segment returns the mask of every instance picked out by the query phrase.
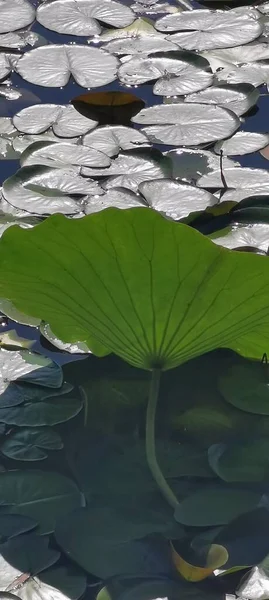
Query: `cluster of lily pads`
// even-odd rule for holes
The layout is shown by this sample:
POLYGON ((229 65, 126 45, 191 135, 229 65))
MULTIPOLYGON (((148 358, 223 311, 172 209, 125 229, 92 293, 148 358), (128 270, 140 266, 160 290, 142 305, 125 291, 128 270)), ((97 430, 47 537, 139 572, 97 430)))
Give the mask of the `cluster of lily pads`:
POLYGON ((268 2, 226 10, 196 7, 188 0, 128 0, 124 3, 113 0, 0 0, 0 159, 20 161, 20 168, 4 181, 1 190, 0 238, 0 310, 15 321, 35 327, 62 352, 91 354, 75 366, 73 372, 30 350, 25 340, 6 334, 0 337, 0 450, 2 463, 0 477, 0 589, 23 599, 60 600, 86 598, 131 600, 186 596, 218 599, 232 592, 244 600, 265 600, 269 584, 268 437, 269 272, 268 170, 241 167, 240 157, 256 152, 268 156, 269 133, 247 132, 243 127, 269 80, 268 2), (71 103, 39 103, 40 89, 68 86, 71 80, 88 92, 71 103), (138 97, 149 84, 156 104, 145 107, 138 97), (135 109, 128 117, 121 99, 132 90, 135 109), (101 91, 93 109, 91 89, 101 91), (224 247, 253 251, 232 253, 224 247), (148 404, 148 370, 152 373, 148 404), (221 360, 213 352, 222 347, 221 360), (39 469, 24 467, 35 462, 39 469))
MULTIPOLYGON (((269 140, 269 134, 250 132, 241 129, 245 114, 256 105, 259 98, 259 86, 266 84, 269 76, 267 61, 269 56, 267 32, 268 7, 266 2, 253 7, 246 6, 227 10, 194 9, 189 2, 140 2, 124 4, 110 0, 101 4, 95 0, 55 0, 31 4, 28 0, 12 0, 8 7, 3 0, 0 7, 1 25, 0 31, 2 87, 10 91, 5 102, 12 107, 12 91, 21 93, 8 79, 13 71, 32 84, 32 91, 39 90, 34 86, 63 87, 71 78, 82 87, 93 89, 112 83, 130 87, 153 83, 153 94, 163 99, 161 104, 144 108, 135 114, 128 125, 99 125, 98 116, 94 119, 82 115, 71 105, 25 103, 30 105, 9 116, 0 117, 0 147, 3 159, 20 159, 21 168, 4 182, 2 190, 2 230, 14 222, 21 222, 22 226, 31 227, 36 223, 35 219, 59 212, 76 218, 110 207, 125 208, 143 206, 159 211, 173 219, 182 220, 202 212, 228 212, 241 210, 241 201, 254 196, 265 196, 269 179, 266 169, 245 168, 232 158, 259 151, 265 155, 269 140), (66 44, 53 44, 30 29, 35 23, 60 35, 68 36, 66 44), (160 150, 164 145, 174 149, 160 150)), ((229 217, 229 226, 222 231, 218 221, 213 228, 219 231, 216 242, 228 247, 251 246, 267 251, 268 229, 265 213, 256 197, 249 205, 253 208, 252 217, 229 217)))

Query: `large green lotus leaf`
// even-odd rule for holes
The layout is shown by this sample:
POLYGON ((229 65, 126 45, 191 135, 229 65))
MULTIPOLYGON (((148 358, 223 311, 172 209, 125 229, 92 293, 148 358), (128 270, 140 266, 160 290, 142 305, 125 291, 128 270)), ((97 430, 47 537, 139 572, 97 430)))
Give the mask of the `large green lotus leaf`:
POLYGON ((153 211, 139 208, 127 210, 109 209, 78 220, 70 220, 61 215, 54 215, 33 229, 25 230, 16 227, 8 228, 0 242, 0 258, 1 278, 0 295, 14 303, 17 309, 48 322, 56 336, 67 342, 84 341, 99 356, 113 352, 135 366, 147 369, 158 367, 165 369, 172 368, 196 356, 219 347, 229 347, 243 354, 259 357, 269 350, 269 264, 266 257, 232 252, 216 245, 188 226, 170 221, 153 211))

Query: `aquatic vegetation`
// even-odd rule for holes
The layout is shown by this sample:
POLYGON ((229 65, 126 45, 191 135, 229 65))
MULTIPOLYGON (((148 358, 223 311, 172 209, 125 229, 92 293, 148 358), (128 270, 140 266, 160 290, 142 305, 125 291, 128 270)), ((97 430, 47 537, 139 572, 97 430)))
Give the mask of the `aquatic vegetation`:
POLYGON ((6 169, 0 195, 1 312, 14 322, 19 336, 5 330, 0 337, 0 589, 23 599, 148 600, 189 596, 216 600, 231 592, 246 600, 260 600, 259 588, 266 598, 269 578, 268 447, 269 248, 268 131, 249 122, 262 104, 269 82, 268 1, 242 7, 235 2, 209 1, 198 4, 185 0, 45 0, 0 0, 0 157, 6 169))

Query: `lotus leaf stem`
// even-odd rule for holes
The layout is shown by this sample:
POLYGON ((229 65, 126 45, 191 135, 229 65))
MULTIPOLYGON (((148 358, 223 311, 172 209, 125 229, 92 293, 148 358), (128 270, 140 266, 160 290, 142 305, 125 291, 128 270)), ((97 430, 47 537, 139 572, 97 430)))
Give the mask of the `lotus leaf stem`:
POLYGON ((161 369, 154 369, 152 372, 146 418, 146 455, 149 468, 162 494, 173 509, 177 507, 179 503, 175 495, 166 480, 160 468, 156 457, 155 428, 156 410, 159 392, 161 369))

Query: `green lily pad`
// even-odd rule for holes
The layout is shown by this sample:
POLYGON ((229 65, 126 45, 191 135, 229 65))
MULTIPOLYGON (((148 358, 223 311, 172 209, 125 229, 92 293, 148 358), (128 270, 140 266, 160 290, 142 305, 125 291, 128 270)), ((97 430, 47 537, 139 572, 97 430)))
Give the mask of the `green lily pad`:
POLYGON ((49 537, 34 535, 36 534, 28 534, 19 536, 0 545, 0 553, 8 563, 15 567, 23 573, 30 573, 31 575, 35 575, 54 564, 60 558, 60 552, 48 547, 49 541, 49 537))
POLYGON ((15 432, 6 437, 0 447, 1 453, 10 458, 20 460, 29 461, 42 460, 48 457, 46 450, 57 450, 62 448, 63 444, 61 438, 57 432, 52 429, 43 427, 45 428, 25 428, 15 432))
POLYGON ((229 482, 256 482, 268 480, 269 476, 269 439, 264 438, 245 443, 235 443, 230 445, 224 444, 214 444, 208 449, 209 463, 214 472, 223 480, 229 482))
POLYGON ((6 424, 26 427, 45 426, 50 426, 67 421, 79 413, 82 407, 82 403, 79 398, 60 398, 43 401, 35 402, 23 405, 0 409, 0 421, 6 424))
POLYGON ((11 514, 0 514, 0 540, 7 538, 9 539, 15 537, 20 534, 28 532, 37 527, 38 524, 35 520, 28 516, 23 515, 11 514))
POLYGON ((67 342, 84 341, 93 352, 100 356, 113 352, 131 364, 146 369, 157 367, 164 369, 172 368, 194 357, 219 347, 228 347, 250 357, 259 357, 268 350, 269 328, 268 314, 269 269, 266 257, 233 253, 216 245, 188 226, 169 221, 154 211, 137 208, 128 210, 108 209, 81 219, 71 220, 59 215, 54 215, 33 229, 25 230, 16 227, 6 230, 0 242, 1 296, 6 297, 21 311, 48 322, 55 335, 67 342))
POLYGON ((0 505, 7 505, 7 510, 9 514, 19 514, 29 516, 34 519, 39 523, 39 532, 45 533, 49 533, 54 530, 56 519, 75 508, 82 506, 84 501, 82 495, 72 480, 60 474, 52 472, 45 472, 37 470, 23 471, 8 471, 1 474, 0 505))
POLYGON ((249 511, 257 507, 261 498, 261 494, 257 492, 236 488, 232 488, 221 486, 211 486, 186 497, 179 505, 176 509, 175 513, 175 517, 178 522, 184 525, 193 526, 214 526, 226 524, 234 518, 241 514, 249 511))
POLYGON ((263 415, 269 415, 269 379, 267 365, 246 363, 245 365, 240 365, 232 366, 219 380, 219 389, 225 400, 237 408, 243 411, 263 415))
POLYGON ((167 573, 171 570, 171 561, 170 550, 168 542, 160 539, 154 539, 153 543, 146 539, 135 539, 137 531, 138 537, 149 531, 148 514, 142 527, 143 510, 140 517, 137 509, 137 522, 132 524, 128 519, 121 518, 120 514, 108 508, 98 511, 89 509, 80 509, 59 520, 55 531, 56 540, 71 559, 88 572, 103 579, 124 574, 126 575, 139 576, 167 573), (97 515, 105 518, 105 522, 100 519, 96 520, 97 515), (113 513, 117 518, 117 522, 113 523, 113 513), (106 536, 106 523, 109 529, 106 536), (138 522, 140 518, 140 527, 138 522))

